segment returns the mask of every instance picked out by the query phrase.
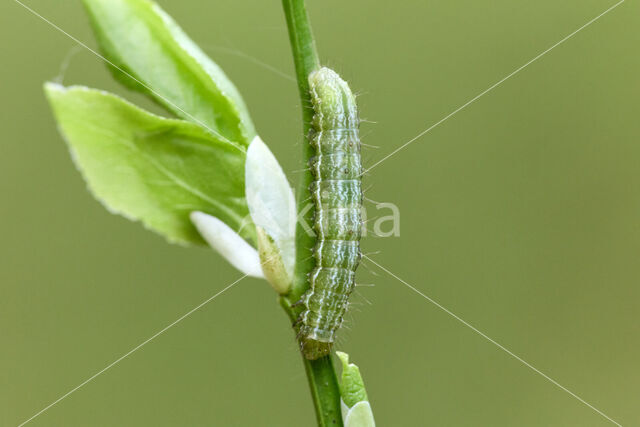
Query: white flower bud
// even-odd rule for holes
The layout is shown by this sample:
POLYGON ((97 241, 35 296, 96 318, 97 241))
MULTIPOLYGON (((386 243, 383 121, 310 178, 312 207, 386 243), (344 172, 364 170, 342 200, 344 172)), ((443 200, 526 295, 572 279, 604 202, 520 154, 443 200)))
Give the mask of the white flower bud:
POLYGON ((217 218, 202 212, 195 211, 190 214, 191 221, 208 244, 225 258, 229 263, 242 272, 250 276, 260 278, 265 278, 260 263, 258 252, 239 235, 222 221, 217 218))
POLYGON ((295 249, 296 205, 292 190, 285 175, 276 159, 259 137, 255 137, 248 149, 245 170, 246 197, 252 219, 258 231, 259 248, 264 274, 277 291, 282 294, 287 292, 291 286, 295 264, 295 249))

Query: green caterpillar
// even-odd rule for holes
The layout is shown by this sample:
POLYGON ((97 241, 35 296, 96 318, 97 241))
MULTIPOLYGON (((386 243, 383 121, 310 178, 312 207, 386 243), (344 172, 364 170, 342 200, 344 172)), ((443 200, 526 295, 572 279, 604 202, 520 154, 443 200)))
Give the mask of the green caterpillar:
POLYGON ((310 187, 311 198, 315 206, 314 225, 317 241, 313 254, 317 264, 309 275, 310 289, 303 295, 301 302, 305 308, 298 321, 298 336, 303 354, 308 359, 316 359, 329 353, 337 331, 341 324, 348 305, 348 298, 355 285, 355 271, 361 259, 360 242, 362 222, 361 215, 362 196, 361 179, 362 170, 360 157, 359 120, 355 98, 348 85, 339 75, 329 68, 324 67, 309 75, 312 105, 314 113, 309 140, 315 151, 315 156, 310 159, 310 167, 314 180, 310 187))

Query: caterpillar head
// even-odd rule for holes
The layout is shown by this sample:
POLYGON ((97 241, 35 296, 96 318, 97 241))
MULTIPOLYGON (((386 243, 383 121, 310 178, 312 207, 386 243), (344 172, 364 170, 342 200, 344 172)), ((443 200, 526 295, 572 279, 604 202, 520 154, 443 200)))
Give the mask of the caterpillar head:
POLYGON ((348 85, 336 72, 327 67, 323 67, 309 75, 309 81, 311 92, 312 102, 314 109, 313 127, 316 129, 329 130, 341 129, 345 127, 352 128, 358 128, 359 122, 355 97, 348 85))

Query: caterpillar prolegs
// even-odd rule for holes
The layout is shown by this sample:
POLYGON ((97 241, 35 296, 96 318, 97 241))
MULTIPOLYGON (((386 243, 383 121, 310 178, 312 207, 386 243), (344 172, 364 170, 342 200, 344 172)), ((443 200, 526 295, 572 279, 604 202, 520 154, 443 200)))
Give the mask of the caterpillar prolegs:
POLYGON ((298 336, 303 354, 307 359, 316 359, 329 353, 337 330, 341 325, 348 303, 348 298, 355 285, 355 271, 360 261, 361 211, 362 200, 360 146, 358 129, 359 121, 355 98, 346 82, 331 69, 324 67, 309 75, 312 105, 314 113, 308 138, 315 151, 309 165, 314 180, 309 189, 315 208, 313 228, 318 238, 312 254, 317 264, 308 277, 310 288, 303 296, 301 302, 305 308, 298 321, 298 336))

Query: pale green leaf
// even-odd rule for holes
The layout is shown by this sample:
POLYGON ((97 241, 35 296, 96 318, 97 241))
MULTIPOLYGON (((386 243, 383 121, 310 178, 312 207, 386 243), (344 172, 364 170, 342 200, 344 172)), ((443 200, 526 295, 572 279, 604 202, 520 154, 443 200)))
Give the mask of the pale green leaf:
POLYGON ((375 423, 371 406, 368 399, 363 380, 358 367, 354 364, 349 362, 349 355, 345 353, 337 351, 336 353, 342 364, 342 372, 340 384, 341 404, 341 409, 344 427, 375 427, 375 423))
POLYGON ((48 83, 45 89, 63 135, 67 141, 74 160, 85 178, 92 193, 111 211, 142 222, 147 227, 165 236, 172 242, 185 243, 205 243, 189 218, 191 211, 200 211, 218 218, 255 246, 255 228, 251 222, 244 193, 244 166, 246 154, 243 148, 218 139, 197 125, 182 120, 168 119, 151 114, 110 93, 82 87, 65 88, 59 85, 48 83))
POLYGON ((158 5, 149 0, 84 0, 101 50, 108 60, 118 68, 110 67, 117 78, 131 88, 143 91, 179 117, 199 124, 211 132, 228 140, 245 146, 249 144, 256 134, 245 104, 236 88, 216 63, 209 58, 158 5))
POLYGON ((357 402, 369 400, 368 399, 366 391, 358 366, 352 363, 349 363, 349 358, 348 354, 341 352, 335 352, 342 364, 342 372, 340 386, 341 397, 346 405, 350 408, 354 406, 357 402))

